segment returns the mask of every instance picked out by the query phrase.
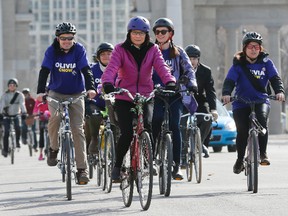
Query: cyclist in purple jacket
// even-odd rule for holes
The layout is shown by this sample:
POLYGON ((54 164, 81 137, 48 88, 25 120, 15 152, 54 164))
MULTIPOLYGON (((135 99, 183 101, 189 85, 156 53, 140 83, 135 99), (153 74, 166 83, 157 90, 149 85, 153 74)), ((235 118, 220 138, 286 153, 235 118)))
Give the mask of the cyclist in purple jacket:
MULTIPOLYGON (((117 87, 121 87, 129 90, 133 96, 137 93, 147 96, 153 91, 153 84, 152 77, 153 67, 155 68, 163 83, 170 88, 175 88, 175 79, 171 74, 169 67, 165 63, 158 46, 150 42, 150 38, 149 34, 150 24, 146 18, 141 16, 137 16, 130 19, 127 28, 128 31, 126 40, 122 43, 116 45, 112 53, 112 56, 106 69, 102 76, 102 82, 105 93, 109 93, 114 91, 114 85, 117 87), (115 77, 116 78, 115 85, 114 83, 115 77)), ((124 95, 117 95, 115 101, 115 110, 118 116, 118 121, 121 133, 121 134, 116 147, 116 162, 112 172, 112 180, 115 182, 119 182, 120 178, 120 169, 124 157, 129 147, 133 137, 132 116, 131 108, 135 106, 127 95, 123 94, 124 95)), ((153 109, 153 101, 152 101, 144 106, 144 127, 151 133, 151 125, 153 109)))
MULTIPOLYGON (((265 89, 269 81, 276 95, 277 100, 281 101, 285 100, 283 83, 274 64, 271 59, 268 58, 268 54, 264 52, 264 49, 262 45, 262 36, 256 32, 247 32, 242 39, 243 49, 236 54, 233 60, 233 64, 229 70, 223 85, 222 94, 222 99, 224 103, 230 102, 231 94, 235 86, 235 96, 253 101, 258 101, 262 100, 266 102, 256 104, 255 110, 259 123, 266 129, 268 129, 268 119, 270 108, 270 104, 267 92, 265 89), (251 79, 254 79, 263 90, 254 88, 256 86, 252 84, 251 79), (249 72, 246 74, 245 70, 249 72), (250 73, 250 79, 248 73, 250 73)), ((247 143, 249 124, 249 115, 251 111, 249 104, 246 104, 240 101, 235 101, 233 104, 233 116, 236 124, 237 130, 236 144, 238 157, 233 167, 233 172, 238 175, 244 168, 244 164, 243 160, 247 143)), ((260 165, 270 165, 266 150, 267 149, 268 133, 263 136, 259 135, 260 158, 260 165)))

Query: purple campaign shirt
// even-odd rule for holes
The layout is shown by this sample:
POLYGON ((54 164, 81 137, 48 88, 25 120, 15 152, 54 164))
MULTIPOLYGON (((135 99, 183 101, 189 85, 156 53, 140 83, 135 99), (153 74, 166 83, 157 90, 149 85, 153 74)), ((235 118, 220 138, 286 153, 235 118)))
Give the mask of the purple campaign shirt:
MULTIPOLYGON (((252 101, 259 101, 264 100, 268 104, 270 104, 267 93, 263 93, 256 90, 251 83, 247 77, 244 73, 245 73, 240 65, 233 65, 229 70, 226 78, 234 81, 236 85, 235 94, 239 97, 244 99, 248 99, 252 101)), ((278 72, 273 62, 266 56, 261 62, 257 62, 253 64, 248 64, 246 65, 249 69, 252 74, 256 77, 259 82, 261 86, 266 87, 268 83, 269 79, 278 74, 278 72)), ((242 103, 238 101, 233 101, 233 110, 241 108, 248 107, 249 104, 242 103)))
POLYGON ((68 53, 61 52, 57 52, 52 45, 47 48, 42 64, 42 67, 50 68, 50 76, 49 89, 62 94, 75 94, 83 92, 85 89, 85 85, 84 78, 81 72, 81 69, 89 65, 84 46, 81 44, 76 42, 73 46, 68 53))

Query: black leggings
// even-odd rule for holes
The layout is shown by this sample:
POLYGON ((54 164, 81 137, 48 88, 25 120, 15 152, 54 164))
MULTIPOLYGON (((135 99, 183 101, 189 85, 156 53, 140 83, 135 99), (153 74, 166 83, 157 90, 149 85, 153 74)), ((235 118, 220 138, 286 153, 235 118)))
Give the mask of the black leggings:
MULTIPOLYGON (((121 100, 116 100, 115 103, 115 110, 117 114, 119 126, 121 133, 118 142, 116 146, 116 158, 115 167, 121 167, 123 159, 129 148, 133 137, 133 125, 132 127, 133 114, 130 109, 135 107, 136 106, 132 103, 127 101, 121 100)), ((150 102, 144 106, 144 125, 145 129, 147 129, 150 134, 150 138, 151 136, 151 129, 153 110, 153 101, 150 102)))
MULTIPOLYGON (((251 110, 250 106, 246 108, 243 108, 234 110, 233 112, 233 116, 236 124, 237 130, 236 146, 238 155, 238 159, 243 160, 245 153, 247 143, 249 126, 249 117, 251 110)), ((267 133, 263 136, 259 135, 258 137, 259 141, 260 154, 266 153, 268 138, 268 118, 270 110, 270 106, 266 104, 257 104, 255 107, 255 111, 257 118, 259 122, 267 131, 267 133)))

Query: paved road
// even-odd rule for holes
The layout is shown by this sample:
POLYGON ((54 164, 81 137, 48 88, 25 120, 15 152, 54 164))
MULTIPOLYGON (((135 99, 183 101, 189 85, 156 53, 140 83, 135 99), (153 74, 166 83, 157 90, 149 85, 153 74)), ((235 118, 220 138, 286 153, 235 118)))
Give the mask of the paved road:
POLYGON ((227 152, 225 147, 221 153, 211 153, 211 157, 207 159, 203 159, 203 178, 200 184, 195 183, 195 180, 189 183, 185 180, 181 181, 173 181, 171 196, 167 197, 160 196, 156 176, 154 180, 153 196, 150 208, 147 212, 142 211, 138 198, 136 195, 130 208, 123 207, 119 185, 114 185, 111 193, 107 194, 97 187, 95 179, 92 180, 89 185, 83 186, 73 185, 73 200, 67 201, 65 197, 65 184, 61 182, 60 173, 58 169, 54 167, 48 167, 45 161, 37 161, 37 154, 29 158, 26 146, 22 146, 21 151, 17 153, 15 164, 11 165, 9 160, 0 156, 0 215, 10 216, 19 215, 78 215, 82 216, 91 215, 177 215, 196 215, 231 216, 274 215, 281 216, 287 215, 286 208, 288 201, 288 159, 287 155, 288 149, 288 135, 274 135, 270 137, 269 154, 271 161, 271 166, 267 167, 260 167, 259 176, 259 191, 256 195, 246 191, 246 179, 243 173, 236 175, 232 173, 232 167, 235 160, 236 154, 227 152))

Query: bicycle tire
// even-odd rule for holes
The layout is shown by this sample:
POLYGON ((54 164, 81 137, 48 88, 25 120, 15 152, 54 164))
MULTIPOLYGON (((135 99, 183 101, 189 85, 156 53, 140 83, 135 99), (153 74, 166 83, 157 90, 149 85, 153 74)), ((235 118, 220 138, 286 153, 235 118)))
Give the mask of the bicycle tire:
POLYGON ((193 133, 192 129, 189 129, 188 134, 186 146, 186 154, 185 152, 186 156, 185 158, 186 160, 186 171, 187 181, 190 182, 191 182, 193 173, 193 165, 192 150, 192 146, 193 138, 192 140, 193 133))
POLYGON ((88 156, 89 173, 89 179, 92 179, 93 177, 93 173, 94 175, 93 171, 94 173, 94 162, 93 157, 90 153, 88 156))
POLYGON ((152 146, 149 134, 147 131, 143 131, 139 137, 139 159, 140 165, 137 170, 137 179, 138 185, 137 183, 139 195, 141 205, 143 210, 148 210, 150 206, 152 197, 153 181, 153 159, 152 146))
POLYGON ((253 167, 251 167, 253 171, 254 175, 253 176, 253 193, 257 193, 258 191, 258 168, 259 164, 258 151, 259 151, 258 138, 256 131, 252 131, 252 136, 253 152, 253 159, 252 163, 253 167))
POLYGON ((111 130, 107 131, 106 130, 105 139, 105 157, 104 155, 105 161, 105 166, 104 173, 106 185, 106 189, 107 193, 110 193, 112 189, 112 180, 111 176, 112 172, 112 168, 114 167, 115 150, 114 147, 114 138, 113 134, 111 130))
POLYGON ((71 155, 71 138, 69 133, 66 133, 65 136, 63 145, 65 149, 66 167, 66 191, 67 199, 70 200, 72 199, 72 178, 71 155))
POLYGON ((121 178, 122 180, 120 184, 120 188, 122 193, 123 204, 124 202, 125 207, 130 207, 132 202, 134 186, 134 181, 133 172, 131 166, 131 153, 130 149, 129 149, 124 159, 122 168, 121 169, 121 178))
POLYGON ((33 136, 32 131, 28 131, 28 142, 29 154, 31 158, 33 154, 32 149, 33 151, 33 136))
POLYGON ((163 135, 163 140, 160 141, 160 147, 161 149, 159 153, 160 155, 161 164, 160 167, 160 171, 161 175, 159 175, 159 181, 160 195, 162 191, 163 192, 162 194, 167 197, 170 196, 171 189, 172 169, 173 158, 172 147, 172 141, 171 134, 169 133, 165 133, 164 137, 163 135))
POLYGON ((12 133, 10 136, 10 140, 9 141, 11 145, 10 152, 11 160, 11 164, 14 164, 15 156, 15 140, 16 140, 14 135, 12 133))
MULTIPOLYGON (((195 175, 197 183, 199 183, 201 182, 202 174, 202 144, 201 140, 200 129, 197 127, 196 127, 194 135, 194 154, 193 158, 194 157, 193 163, 194 165, 195 175)), ((191 176, 192 178, 192 175, 191 176)))

